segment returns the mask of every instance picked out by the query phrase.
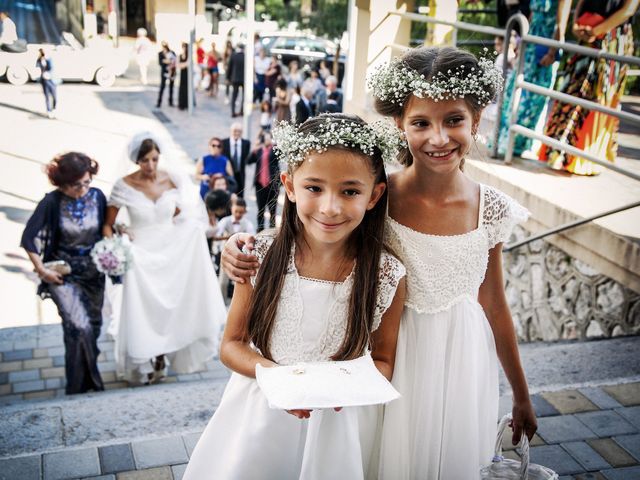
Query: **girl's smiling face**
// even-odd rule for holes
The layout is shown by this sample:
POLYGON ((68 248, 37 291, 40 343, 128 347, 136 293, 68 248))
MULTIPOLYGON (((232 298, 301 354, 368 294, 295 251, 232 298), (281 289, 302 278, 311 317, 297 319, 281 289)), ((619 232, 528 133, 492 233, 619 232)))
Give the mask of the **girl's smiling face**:
POLYGON ((403 117, 396 119, 397 126, 405 132, 408 147, 416 165, 421 165, 436 173, 446 173, 458 169, 463 159, 470 149, 476 125, 471 110, 464 99, 434 101, 429 98, 419 98, 412 95, 407 103, 403 117))
POLYGON ((382 195, 386 187, 384 183, 376 183, 369 161, 364 155, 340 149, 331 149, 322 153, 314 153, 307 156, 304 161, 293 173, 282 173, 281 178, 289 200, 295 203, 298 216, 304 227, 304 236, 309 244, 318 242, 334 244, 348 240, 349 236, 361 223, 367 211, 373 208, 382 195))

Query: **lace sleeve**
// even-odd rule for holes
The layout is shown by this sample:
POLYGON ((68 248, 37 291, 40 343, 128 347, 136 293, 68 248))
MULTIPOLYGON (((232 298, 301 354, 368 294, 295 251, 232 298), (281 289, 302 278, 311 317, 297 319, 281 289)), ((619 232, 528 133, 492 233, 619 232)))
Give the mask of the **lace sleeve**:
MULTIPOLYGON (((275 234, 262 233, 257 235, 255 239, 254 248, 253 252, 256 256, 260 265, 261 265, 275 237, 275 234)), ((255 282, 257 275, 257 271, 255 276, 251 276, 251 283, 255 288, 255 282)))
POLYGON ((487 232, 489 243, 489 248, 493 248, 496 244, 507 241, 510 237, 513 230, 516 225, 525 221, 530 216, 530 212, 515 200, 509 196, 495 189, 485 186, 484 201, 484 205, 482 219, 483 224, 487 232))
POLYGON ((399 281, 407 274, 404 265, 397 259, 388 253, 383 251, 381 257, 378 278, 378 290, 376 306, 372 328, 372 331, 376 331, 381 322, 382 317, 390 305, 394 297, 399 281))
POLYGON ((108 206, 113 206, 117 208, 121 208, 127 205, 127 190, 122 177, 115 182, 113 187, 107 203, 108 206))

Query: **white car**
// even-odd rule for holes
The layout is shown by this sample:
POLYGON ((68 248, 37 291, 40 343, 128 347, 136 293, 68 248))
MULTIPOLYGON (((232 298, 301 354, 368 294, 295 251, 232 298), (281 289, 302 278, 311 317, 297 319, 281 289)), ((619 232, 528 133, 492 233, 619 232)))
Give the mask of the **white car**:
POLYGON ((117 49, 112 47, 109 41, 101 41, 84 48, 70 32, 62 32, 63 41, 60 45, 46 44, 27 44, 27 52, 15 53, 0 51, 0 77, 4 75, 11 84, 22 85, 31 80, 38 80, 40 76, 40 69, 36 67, 36 63, 40 47, 51 57, 55 77, 64 80, 72 80, 88 82, 95 82, 99 85, 105 87, 113 85, 117 76, 122 75, 128 67, 129 51, 125 49, 117 49))

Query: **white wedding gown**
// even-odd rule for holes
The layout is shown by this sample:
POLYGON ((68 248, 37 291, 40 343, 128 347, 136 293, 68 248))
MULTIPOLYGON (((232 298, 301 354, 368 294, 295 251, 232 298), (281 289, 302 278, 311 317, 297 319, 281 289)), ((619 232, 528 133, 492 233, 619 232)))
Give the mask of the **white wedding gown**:
POLYGON ((177 188, 165 191, 155 202, 120 179, 115 183, 108 204, 120 208, 126 208, 130 221, 129 230, 132 234, 132 267, 124 274, 121 298, 114 306, 114 327, 109 330, 115 336, 117 373, 128 380, 144 381, 146 373, 152 372, 151 359, 166 353, 172 370, 178 373, 188 373, 205 369, 205 363, 217 353, 220 331, 226 317, 226 310, 207 248, 201 204, 195 188, 187 178, 170 172, 171 179, 177 188), (180 208, 180 214, 174 217, 176 207, 180 208))
POLYGON ((514 200, 489 186, 480 185, 480 202, 478 226, 475 230, 459 235, 443 236, 421 233, 388 218, 385 228, 386 243, 400 258, 407 270, 407 295, 399 333, 395 367, 392 383, 402 396, 385 408, 381 451, 380 480, 471 480, 479 478, 479 469, 492 460, 498 416, 498 361, 493 333, 482 307, 478 302, 478 293, 487 269, 489 250, 498 243, 507 241, 514 226, 527 218, 528 212, 514 200))
MULTIPOLYGON (((377 478, 379 428, 381 421, 381 406, 347 407, 338 412, 331 409, 315 409, 308 420, 301 420, 281 410, 271 409, 256 380, 233 372, 220 404, 197 444, 184 475, 183 480, 311 480, 342 479, 357 480, 377 478)), ((346 332, 347 313, 353 280, 353 272, 342 284, 300 277, 297 272, 292 251, 277 311, 270 342, 271 355, 278 364, 291 365, 299 362, 326 361, 338 350, 346 332)), ((394 299, 396 287, 406 272, 398 260, 384 252, 380 264, 378 300, 373 329, 377 328, 384 313, 394 299)), ((256 239, 255 252, 261 262, 270 244, 270 238, 260 234, 256 239)))

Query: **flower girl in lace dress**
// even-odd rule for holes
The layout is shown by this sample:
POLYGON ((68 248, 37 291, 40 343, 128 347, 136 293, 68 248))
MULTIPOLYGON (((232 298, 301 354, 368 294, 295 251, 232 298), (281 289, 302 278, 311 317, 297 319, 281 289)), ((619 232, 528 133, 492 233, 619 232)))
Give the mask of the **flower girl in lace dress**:
POLYGON ((375 406, 314 410, 276 410, 270 408, 255 379, 256 366, 269 367, 307 362, 354 359, 365 354, 371 345, 373 362, 384 376, 391 379, 404 292, 404 266, 382 249, 387 193, 382 155, 392 143, 393 137, 353 116, 336 114, 315 117, 297 128, 282 122, 274 133, 281 158, 288 163, 288 172, 280 174, 286 193, 282 224, 277 234, 262 234, 255 239, 255 252, 260 265, 256 276, 235 288, 220 353, 221 361, 233 371, 218 408, 196 446, 184 476, 188 480, 211 478, 219 480, 278 479, 377 478, 376 441, 379 437, 380 408, 375 406))
POLYGON ((536 430, 536 421, 518 351, 516 337, 503 286, 501 250, 514 225, 526 219, 529 213, 513 199, 491 187, 474 182, 463 173, 464 160, 472 145, 482 109, 492 100, 502 81, 501 74, 488 59, 477 60, 471 53, 452 48, 423 47, 412 50, 378 70, 370 79, 377 112, 394 119, 406 139, 406 147, 400 153, 399 160, 406 167, 389 177, 389 209, 385 234, 386 245, 397 254, 407 268, 407 293, 399 335, 393 383, 403 397, 385 408, 381 450, 380 479, 409 479, 450 480, 479 478, 479 468, 491 461, 498 413, 498 358, 513 389, 513 442, 524 432, 530 439, 536 430))

